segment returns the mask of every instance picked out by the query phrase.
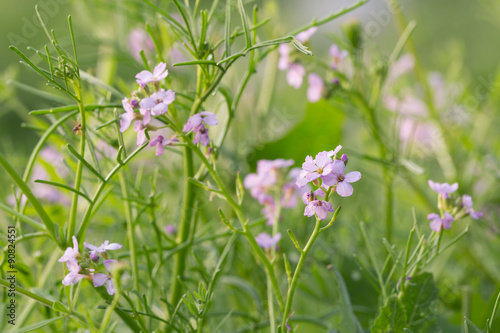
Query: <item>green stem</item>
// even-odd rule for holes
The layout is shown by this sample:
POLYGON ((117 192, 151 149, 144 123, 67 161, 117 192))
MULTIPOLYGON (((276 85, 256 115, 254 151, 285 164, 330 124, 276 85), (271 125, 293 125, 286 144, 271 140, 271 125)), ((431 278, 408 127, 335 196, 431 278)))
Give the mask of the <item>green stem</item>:
POLYGON ((118 303, 118 301, 120 297, 120 291, 118 290, 115 294, 113 298, 113 300, 110 306, 108 307, 107 308, 103 318, 100 331, 103 333, 106 332, 106 329, 112 315, 118 303))
POLYGON ((276 332, 275 323, 276 323, 274 313, 273 294, 272 287, 272 283, 268 275, 267 277, 267 287, 268 307, 269 316, 270 328, 270 333, 274 333, 276 332))
MULTIPOLYGON (((80 82, 75 83, 75 91, 77 95, 79 109, 81 120, 81 134, 80 147, 79 152, 80 156, 84 157, 85 153, 86 137, 86 124, 85 109, 83 101, 82 91, 80 82)), ((71 237, 75 235, 77 210, 78 206, 79 194, 75 192, 73 195, 70 211, 67 233, 66 237, 67 239, 67 244, 71 244, 71 237)), ((78 160, 77 165, 74 188, 77 191, 79 191, 81 183, 84 164, 81 160, 78 160)))
MULTIPOLYGON (((192 154, 191 150, 184 146, 184 172, 185 176, 184 191, 183 204, 176 242, 179 244, 186 242, 190 234, 190 228, 193 212, 194 198, 195 200, 194 191, 194 184, 189 181, 189 177, 193 177, 194 173, 192 154)), ((170 290, 170 304, 177 304, 181 296, 181 283, 179 279, 182 279, 185 270, 186 256, 189 250, 189 246, 187 246, 179 251, 174 258, 174 268, 172 274, 172 286, 170 290)))
MULTIPOLYGON (((130 252, 130 257, 132 268, 132 274, 134 289, 139 293, 139 287, 138 264, 136 254, 135 235, 131 208, 129 200, 124 200, 124 205, 126 222, 127 226, 127 236, 129 244, 130 252)), ((123 173, 119 173, 119 180, 123 198, 128 199, 128 194, 127 185, 124 178, 123 173)))
POLYGON ((299 279, 300 273, 305 262, 307 256, 314 242, 320 233, 321 223, 320 219, 316 217, 316 224, 314 230, 302 252, 296 268, 294 272, 291 284, 288 290, 286 303, 282 321, 281 330, 283 333, 287 332, 286 324, 291 308, 293 300, 294 293, 298 283, 299 279))

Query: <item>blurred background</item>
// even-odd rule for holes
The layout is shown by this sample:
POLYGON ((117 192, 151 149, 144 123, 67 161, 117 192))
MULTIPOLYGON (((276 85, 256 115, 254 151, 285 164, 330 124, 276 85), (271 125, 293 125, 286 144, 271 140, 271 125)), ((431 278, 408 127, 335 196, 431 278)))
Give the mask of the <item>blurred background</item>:
MULTIPOLYGON (((454 249, 432 266, 441 291, 441 315, 439 319, 445 332, 460 332, 458 328, 465 312, 474 322, 483 323, 500 288, 498 203, 500 198, 496 185, 500 177, 500 133, 494 130, 498 121, 498 99, 491 101, 490 97, 498 88, 497 68, 499 64, 500 46, 496 39, 500 34, 500 3, 495 0, 472 1, 468 0, 400 0, 406 20, 416 20, 417 26, 412 39, 424 72, 440 72, 448 84, 461 84, 455 101, 469 111, 465 123, 452 128, 454 138, 449 153, 459 168, 447 179, 446 162, 431 154, 422 153, 411 156, 417 170, 421 170, 413 180, 421 191, 416 191, 402 175, 394 180, 395 201, 394 210, 394 244, 405 244, 408 231, 413 224, 412 209, 416 210, 422 227, 426 227, 426 216, 436 197, 427 187, 427 179, 443 182, 459 181, 464 192, 473 195, 476 208, 485 211, 485 218, 477 222, 461 247, 454 249)), ((325 239, 314 255, 320 262, 333 256, 348 285, 354 305, 377 301, 375 292, 364 293, 370 288, 351 259, 352 253, 362 246, 358 226, 359 221, 367 222, 381 254, 385 251, 379 242, 385 231, 382 185, 384 181, 379 166, 361 156, 373 154, 374 144, 352 107, 343 105, 342 101, 309 103, 306 98, 306 85, 297 91, 286 84, 285 75, 279 72, 270 102, 261 111, 260 102, 253 97, 259 91, 266 64, 262 64, 241 104, 241 115, 237 117, 224 152, 232 178, 235 170, 242 170, 244 174, 254 170, 257 159, 293 158, 299 167, 305 156, 342 144, 350 155, 349 169, 362 171, 363 181, 355 185, 355 194, 352 198, 339 200, 350 212, 342 215, 336 234, 325 239), (263 130, 262 123, 247 120, 257 112, 270 127, 270 133, 263 130), (236 142, 245 142, 244 147, 238 146, 236 142)), ((18 170, 22 169, 39 137, 27 124, 36 125, 28 111, 57 106, 42 96, 28 92, 24 85, 45 89, 42 80, 19 62, 18 56, 8 48, 14 44, 24 52, 29 45, 40 50, 47 40, 33 9, 38 5, 47 25, 67 40, 67 15, 72 14, 78 44, 81 67, 89 72, 114 78, 112 83, 126 96, 131 90, 133 76, 143 67, 130 53, 127 46, 127 35, 130 30, 152 20, 135 1, 88 1, 85 5, 72 0, 22 1, 3 0, 0 4, 0 148, 18 170), (98 67, 109 53, 109 49, 118 50, 112 54, 116 65, 106 75, 98 67)), ((342 27, 355 20, 359 21, 364 33, 367 53, 378 54, 366 60, 374 63, 389 56, 399 37, 396 19, 384 0, 373 0, 335 21, 321 27, 309 44, 316 57, 325 57, 332 43, 345 44, 342 27)), ((275 38, 348 5, 354 1, 283 1, 258 2, 266 13, 279 17, 280 24, 264 27, 267 37, 275 38)), ((374 316, 373 307, 360 306, 355 309, 365 325, 374 316)), ((10 182, 2 171, 0 175, 0 197, 4 198, 10 193, 10 182)), ((171 73, 181 75, 186 69, 170 68, 171 73)), ((297 297, 307 300, 311 296, 304 292, 297 297)), ((320 294, 317 290, 310 290, 311 294, 320 294)), ((169 65, 175 61, 172 55, 169 65)), ((70 135, 69 141, 77 139, 70 135)))

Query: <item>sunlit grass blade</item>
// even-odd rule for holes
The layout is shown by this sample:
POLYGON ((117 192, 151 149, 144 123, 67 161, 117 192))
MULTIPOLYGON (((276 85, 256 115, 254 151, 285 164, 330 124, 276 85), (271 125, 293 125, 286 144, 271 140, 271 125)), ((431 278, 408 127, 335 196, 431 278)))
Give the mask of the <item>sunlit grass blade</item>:
POLYGON ((39 222, 25 215, 20 213, 8 206, 3 204, 4 203, 0 203, 0 209, 20 219, 20 220, 25 222, 31 226, 39 230, 46 231, 46 226, 39 222))
POLYGON ((45 225, 53 240, 60 246, 62 245, 56 236, 53 222, 43 207, 33 194, 31 190, 27 184, 21 178, 13 168, 4 157, 1 153, 0 155, 0 164, 10 176, 23 193, 25 194, 28 200, 33 206, 37 213, 40 218, 45 225))

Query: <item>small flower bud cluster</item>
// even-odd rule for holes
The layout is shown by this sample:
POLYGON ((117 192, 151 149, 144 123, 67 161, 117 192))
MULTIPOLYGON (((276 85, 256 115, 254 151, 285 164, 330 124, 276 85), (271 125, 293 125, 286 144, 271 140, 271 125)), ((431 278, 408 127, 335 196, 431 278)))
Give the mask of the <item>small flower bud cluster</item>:
POLYGON ((478 219, 484 214, 481 212, 476 212, 473 208, 472 198, 467 195, 458 196, 452 193, 457 191, 459 186, 458 183, 449 184, 447 183, 437 183, 429 179, 428 183, 431 189, 437 193, 438 193, 438 208, 441 214, 431 213, 427 217, 430 222, 430 227, 434 232, 439 232, 443 229, 450 229, 453 222, 462 218, 469 216, 474 219, 478 219))
POLYGON ((306 204, 304 215, 309 217, 315 215, 322 220, 326 219, 328 213, 333 211, 332 205, 326 201, 320 199, 317 197, 327 197, 326 193, 333 191, 337 192, 340 196, 345 197, 352 195, 353 191, 352 183, 358 181, 361 177, 361 173, 357 171, 350 172, 345 175, 345 170, 348 160, 347 155, 343 154, 340 159, 336 157, 342 146, 338 145, 335 150, 329 151, 325 151, 318 153, 314 160, 311 156, 307 156, 295 184, 301 189, 310 183, 317 190, 306 192, 302 197, 304 204, 306 204))
POLYGON ((77 239, 73 235, 73 247, 68 247, 63 256, 57 261, 66 263, 69 272, 62 281, 63 285, 68 286, 77 282, 84 278, 92 281, 95 287, 106 285, 107 292, 112 296, 116 291, 116 287, 113 281, 112 272, 119 263, 115 260, 109 258, 106 250, 115 250, 120 249, 122 245, 115 243, 111 243, 107 240, 99 247, 84 242, 84 246, 91 251, 87 251, 80 253, 77 239))

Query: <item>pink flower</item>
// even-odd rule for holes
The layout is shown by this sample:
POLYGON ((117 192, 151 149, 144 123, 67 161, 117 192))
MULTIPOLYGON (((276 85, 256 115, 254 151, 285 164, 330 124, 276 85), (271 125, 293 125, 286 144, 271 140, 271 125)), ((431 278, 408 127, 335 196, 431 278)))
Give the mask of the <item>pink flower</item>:
POLYGON ((312 217, 315 213, 320 220, 324 220, 327 218, 328 212, 332 212, 334 211, 331 204, 325 201, 321 200, 315 200, 308 202, 304 212, 304 216, 312 217))
POLYGON ((141 109, 150 110, 152 116, 157 116, 165 113, 168 109, 168 105, 172 103, 175 99, 175 93, 170 89, 166 91, 162 89, 157 92, 153 94, 149 97, 142 99, 139 104, 141 109))
POLYGON ((162 62, 161 61, 154 69, 152 74, 150 71, 144 70, 142 71, 136 75, 137 83, 142 86, 146 85, 147 83, 154 82, 158 82, 164 79, 168 76, 168 70, 166 70, 166 64, 162 62))
POLYGON ((69 247, 68 247, 63 255, 60 259, 57 260, 60 262, 66 262, 75 259, 75 260, 80 257, 80 255, 78 247, 78 242, 76 238, 76 236, 72 236, 73 246, 73 248, 69 247))
POLYGON ((133 56, 138 62, 142 61, 140 54, 141 49, 146 52, 154 50, 154 43, 152 39, 149 35, 145 30, 140 28, 135 29, 131 30, 128 36, 128 46, 130 51, 133 56))
POLYGON ((122 248, 122 245, 117 243, 111 243, 110 245, 108 240, 105 240, 103 244, 101 246, 97 247, 91 244, 85 243, 84 241, 84 246, 90 250, 91 250, 90 253, 103 253, 107 251, 108 250, 116 250, 122 248))
POLYGON ((296 89, 300 88, 301 84, 302 86, 303 78, 306 73, 305 69, 301 64, 297 63, 292 63, 289 67, 289 69, 287 75, 287 80, 288 84, 296 89))
POLYGON ((314 73, 310 73, 308 77, 309 88, 308 88, 307 92, 307 96, 308 100, 312 103, 314 103, 320 100, 322 96, 324 88, 324 84, 323 81, 320 76, 314 73))
POLYGON ((165 140, 163 136, 159 135, 158 137, 150 141, 149 147, 150 146, 151 147, 156 146, 156 156, 160 156, 162 155, 164 151, 164 147, 168 145, 172 145, 175 142, 179 142, 179 141, 174 134, 171 138, 172 139, 165 140))
POLYGON ((116 291, 116 287, 112 279, 112 277, 111 272, 113 268, 118 262, 115 260, 104 260, 103 263, 105 267, 108 272, 108 274, 101 273, 97 273, 93 275, 93 281, 94 287, 99 287, 105 284, 106 282, 106 288, 109 295, 114 295, 116 291))
POLYGON ((79 273, 81 269, 76 259, 75 260, 74 258, 67 261, 66 262, 67 267, 69 272, 68 273, 62 281, 62 284, 66 286, 77 283, 77 282, 86 277, 86 275, 80 274, 79 273))
POLYGON ((281 234, 277 233, 274 237, 272 237, 268 234, 264 232, 258 235, 255 239, 259 246, 260 246, 265 249, 268 249, 274 247, 278 243, 281 238, 281 234))
POLYGON ((428 183, 431 189, 439 194, 446 195, 454 192, 458 190, 458 186, 460 186, 456 182, 451 185, 447 183, 437 183, 431 180, 428 180, 428 183))
POLYGON ((317 27, 312 27, 308 29, 297 34, 295 37, 300 43, 306 43, 310 38, 317 30, 317 27))
POLYGON ((215 114, 211 112, 207 111, 203 111, 199 113, 194 115, 189 118, 187 123, 185 124, 183 128, 183 132, 188 132, 198 127, 203 123, 207 125, 213 126, 218 124, 218 121, 215 114))
POLYGON ((329 52, 332 59, 330 66, 333 70, 338 70, 338 69, 342 62, 344 58, 345 58, 349 55, 348 51, 344 50, 342 50, 335 44, 330 47, 329 52))
POLYGON ((323 181, 331 174, 332 170, 332 161, 331 157, 328 152, 324 151, 317 154, 314 160, 311 156, 307 156, 302 166, 303 171, 300 173, 296 183, 299 188, 303 187, 309 182, 321 177, 323 181))
POLYGON ((467 195, 463 195, 462 199, 462 203, 469 215, 474 219, 478 219, 484 214, 481 212, 476 212, 473 208, 473 204, 471 196, 467 195))
POLYGON ((433 213, 429 214, 427 218, 431 221, 430 226, 431 229, 436 232, 440 232, 442 228, 446 229, 450 229, 451 225, 454 220, 453 216, 447 212, 446 211, 443 218, 442 218, 437 214, 433 213))
POLYGON ((145 131, 147 127, 142 121, 136 121, 134 125, 134 131, 138 132, 137 133, 137 145, 141 145, 145 143, 147 141, 147 137, 146 136, 145 131))
POLYGON ((357 171, 350 172, 344 175, 346 166, 344 162, 340 160, 333 161, 332 169, 332 173, 336 178, 333 182, 333 184, 325 181, 325 185, 332 186, 336 184, 336 191, 340 196, 345 197, 352 195, 353 191, 353 187, 352 187, 351 183, 358 181, 361 177, 361 173, 357 171))

